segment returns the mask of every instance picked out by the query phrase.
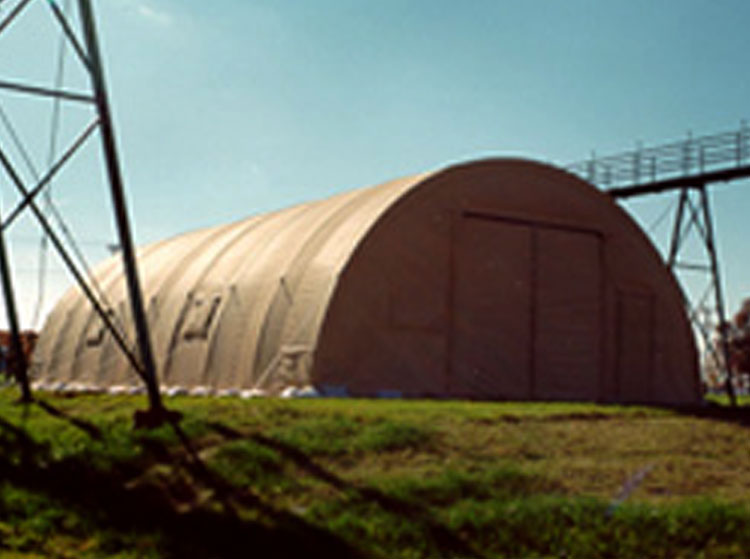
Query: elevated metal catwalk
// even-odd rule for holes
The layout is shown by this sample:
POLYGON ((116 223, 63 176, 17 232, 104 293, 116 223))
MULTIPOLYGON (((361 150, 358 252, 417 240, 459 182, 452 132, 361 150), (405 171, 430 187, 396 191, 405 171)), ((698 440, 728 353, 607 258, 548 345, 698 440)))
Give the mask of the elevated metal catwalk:
POLYGON ((678 276, 680 271, 701 272, 710 276, 709 288, 691 301, 685 292, 685 300, 691 320, 703 340, 705 348, 713 356, 718 367, 724 370, 727 392, 733 405, 736 401, 732 372, 729 366, 729 348, 726 329, 726 314, 712 216, 707 188, 712 184, 750 177, 750 128, 743 122, 738 130, 694 138, 690 134, 686 139, 649 148, 642 148, 606 157, 592 157, 569 166, 567 170, 598 186, 617 199, 676 191, 679 195, 667 260, 668 267, 678 276), (680 259, 681 251, 691 234, 698 235, 704 251, 705 262, 690 262, 680 259), (715 312, 718 329, 707 324, 706 302, 712 295, 715 307, 709 311, 715 312), (716 351, 713 335, 718 337, 720 356, 716 351))
POLYGON ((567 170, 604 189, 617 198, 623 198, 684 188, 692 188, 716 182, 725 182, 750 176, 750 129, 743 123, 738 130, 694 138, 689 135, 686 139, 649 148, 641 148, 606 157, 595 157, 568 166, 567 170))

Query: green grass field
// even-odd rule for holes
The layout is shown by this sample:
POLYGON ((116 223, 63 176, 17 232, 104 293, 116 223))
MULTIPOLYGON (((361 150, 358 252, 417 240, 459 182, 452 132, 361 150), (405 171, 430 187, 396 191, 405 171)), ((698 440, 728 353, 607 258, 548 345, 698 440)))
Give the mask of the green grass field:
POLYGON ((0 558, 61 557, 179 558, 300 557, 468 558, 481 557, 625 557, 640 558, 749 557, 750 543, 750 418, 716 406, 690 413, 655 408, 564 404, 373 400, 251 400, 178 397, 166 402, 185 416, 181 424, 144 432, 132 429, 132 413, 146 404, 143 397, 40 395, 41 402, 27 406, 15 404, 16 391, 0 388, 0 558))

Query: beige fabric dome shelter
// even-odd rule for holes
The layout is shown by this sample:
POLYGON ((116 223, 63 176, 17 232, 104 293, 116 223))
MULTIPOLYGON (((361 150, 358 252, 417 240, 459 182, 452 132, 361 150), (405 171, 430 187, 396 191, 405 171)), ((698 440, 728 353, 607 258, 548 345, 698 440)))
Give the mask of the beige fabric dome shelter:
MULTIPOLYGON (((528 160, 500 159, 468 163, 359 190, 231 224, 189 233, 144 247, 138 257, 161 385, 230 391, 256 389, 278 394, 284 387, 311 385, 324 394, 686 403, 699 399, 696 350, 677 284, 640 228, 605 194, 564 171, 528 160)), ((80 292, 70 290, 49 316, 35 352, 35 377, 41 384, 59 382, 81 386, 137 385, 141 384, 80 292)), ((114 308, 128 321, 125 284, 118 258, 100 265, 96 274, 114 308)))

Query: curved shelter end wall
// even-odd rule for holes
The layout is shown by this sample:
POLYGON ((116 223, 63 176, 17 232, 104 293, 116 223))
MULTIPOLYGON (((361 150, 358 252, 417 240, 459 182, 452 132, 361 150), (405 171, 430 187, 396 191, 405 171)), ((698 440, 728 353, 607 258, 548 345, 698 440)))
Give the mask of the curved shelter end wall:
POLYGON ((315 384, 334 391, 362 395, 390 394, 511 399, 552 399, 681 403, 697 401, 699 394, 696 351, 677 285, 646 236, 609 197, 573 176, 548 166, 517 160, 494 160, 458 166, 433 175, 406 194, 386 213, 352 255, 331 301, 320 336, 312 377, 315 384))

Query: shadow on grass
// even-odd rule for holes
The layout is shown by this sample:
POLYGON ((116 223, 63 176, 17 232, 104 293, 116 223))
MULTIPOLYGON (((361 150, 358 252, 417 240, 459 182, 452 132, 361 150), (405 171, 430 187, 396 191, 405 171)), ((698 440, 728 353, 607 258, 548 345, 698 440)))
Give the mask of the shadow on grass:
POLYGON ((47 402, 43 400, 35 400, 34 402, 40 409, 53 416, 64 420, 73 426, 83 431, 92 438, 98 440, 102 440, 103 438, 101 430, 94 424, 79 418, 72 416, 47 402))
POLYGON ((26 431, 0 418, 0 479, 16 488, 23 489, 53 503, 66 514, 80 517, 79 528, 81 537, 101 536, 99 554, 123 551, 141 541, 150 542, 158 547, 158 556, 168 558, 196 557, 235 558, 252 556, 299 557, 307 555, 348 558, 365 557, 362 553, 333 535, 273 506, 250 493, 230 486, 203 464, 179 425, 173 425, 185 448, 185 453, 176 453, 166 448, 152 448, 162 444, 152 440, 146 454, 156 451, 162 463, 167 456, 175 467, 188 469, 196 483, 193 492, 209 490, 215 501, 180 513, 169 493, 157 484, 149 481, 133 485, 117 470, 102 471, 89 463, 85 457, 76 456, 55 460, 48 445, 35 442, 26 431))
POLYGON ((274 450, 301 470, 313 477, 339 490, 355 497, 356 501, 363 503, 375 503, 385 512, 400 519, 405 523, 421 527, 430 543, 444 555, 452 557, 465 557, 480 558, 484 556, 469 543, 462 539, 436 520, 428 508, 415 503, 395 498, 373 488, 354 485, 319 465, 306 454, 293 446, 279 440, 259 433, 245 434, 219 423, 213 422, 208 426, 228 440, 246 439, 274 450))
POLYGON ((746 406, 741 405, 734 407, 719 404, 711 402, 707 402, 706 404, 698 406, 686 406, 671 408, 670 409, 682 415, 702 419, 707 419, 735 424, 744 427, 750 427, 750 406, 746 406))

